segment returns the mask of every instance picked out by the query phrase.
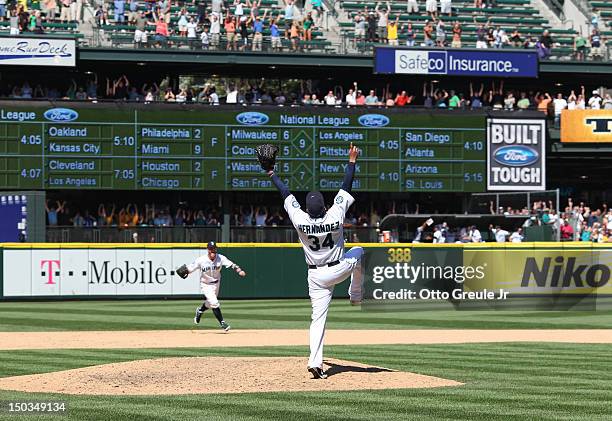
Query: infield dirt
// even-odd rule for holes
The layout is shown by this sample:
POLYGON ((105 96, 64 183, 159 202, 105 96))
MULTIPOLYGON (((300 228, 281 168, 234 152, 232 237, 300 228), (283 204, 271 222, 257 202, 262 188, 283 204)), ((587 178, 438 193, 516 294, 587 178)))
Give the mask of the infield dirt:
POLYGON ((233 393, 360 390, 408 388, 426 388, 463 385, 457 381, 361 364, 356 362, 332 359, 326 359, 325 364, 329 377, 325 380, 313 380, 306 371, 307 359, 294 357, 183 357, 140 360, 100 365, 42 374, 7 377, 0 379, 0 389, 30 392, 75 394, 80 395, 167 395, 233 393))

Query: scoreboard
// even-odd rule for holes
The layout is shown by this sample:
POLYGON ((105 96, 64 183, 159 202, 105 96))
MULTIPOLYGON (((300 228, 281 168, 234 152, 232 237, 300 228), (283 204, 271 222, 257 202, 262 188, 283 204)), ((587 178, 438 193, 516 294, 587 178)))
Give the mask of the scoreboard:
POLYGON ((263 142, 278 145, 277 172, 293 191, 336 190, 341 186, 347 159, 350 141, 364 150, 356 166, 355 190, 397 192, 481 192, 486 190, 486 148, 485 115, 455 111, 345 109, 326 107, 248 107, 232 108, 178 104, 144 104, 34 103, 0 102, 0 189, 39 189, 206 190, 213 191, 274 189, 269 177, 259 168, 254 148, 263 142))

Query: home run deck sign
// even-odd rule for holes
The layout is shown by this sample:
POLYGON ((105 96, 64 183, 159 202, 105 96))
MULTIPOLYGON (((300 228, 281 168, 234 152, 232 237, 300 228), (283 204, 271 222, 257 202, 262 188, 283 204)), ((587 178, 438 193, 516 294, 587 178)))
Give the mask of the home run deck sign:
POLYGON ((487 189, 494 191, 532 191, 545 189, 545 154, 546 124, 545 119, 487 118, 487 141, 488 145, 487 164, 487 189))

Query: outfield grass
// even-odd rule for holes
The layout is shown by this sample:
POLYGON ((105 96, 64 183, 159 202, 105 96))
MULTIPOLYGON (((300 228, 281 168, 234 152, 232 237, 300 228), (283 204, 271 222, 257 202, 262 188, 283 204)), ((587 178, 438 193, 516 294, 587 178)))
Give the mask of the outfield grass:
MULTIPOLYGON (((281 393, 140 397, 77 396, 0 392, 0 401, 15 400, 63 400, 68 402, 69 416, 36 418, 55 420, 205 420, 226 419, 329 420, 333 419, 392 420, 424 419, 429 420, 551 419, 584 420, 609 420, 612 413, 612 356, 610 345, 550 344, 495 344, 362 346, 333 346, 326 349, 327 356, 463 381, 464 386, 435 389, 409 389, 380 391, 281 393)), ((157 357, 222 355, 229 356, 305 356, 307 351, 304 347, 275 347, 270 348, 193 349, 107 350, 0 351, 0 376, 47 372, 105 363, 157 357)), ((8 416, 4 413, 0 418, 10 420, 35 418, 8 416)), ((223 368, 219 366, 218 375, 223 376, 223 368)))
MULTIPOLYGON (((334 419, 393 420, 425 419, 430 420, 548 419, 587 420, 610 419, 612 410, 612 345, 535 343, 362 346, 326 346, 326 356, 462 381, 464 386, 438 389, 403 389, 382 391, 274 393, 140 397, 51 395, 0 391, 0 401, 17 400, 63 400, 68 402, 69 416, 17 417, 0 412, 0 420, 32 419, 109 420, 207 420, 224 419, 330 420, 334 419)), ((0 303, 0 331, 192 329, 193 312, 197 301, 95 301, 0 303)), ((381 329, 441 328, 612 328, 612 312, 514 312, 505 311, 369 312, 350 306, 346 300, 333 301, 329 316, 328 328, 381 329)), ((306 347, 254 347, 250 348, 160 349, 105 349, 0 351, 0 377, 48 372, 107 363, 170 356, 307 356, 306 347)), ((260 300, 256 301, 223 301, 224 316, 236 329, 259 328, 308 328, 310 308, 308 300, 260 300)), ((202 322, 202 328, 218 329, 212 315, 207 313, 202 322)), ((219 367, 218 375, 223 377, 223 367, 219 367)))
MULTIPOLYGON (((136 330, 193 329, 193 311, 199 303, 195 301, 178 300, 158 301, 74 301, 52 302, 0 302, 0 331, 104 330, 136 330)), ((569 329, 612 328, 612 310, 592 312, 578 311, 423 311, 397 312, 372 312, 349 306, 348 300, 334 300, 328 316, 328 329, 418 329, 428 328, 503 329, 569 329)), ((234 329, 251 329, 308 328, 310 316, 310 304, 308 300, 279 300, 221 301, 224 316, 234 329)), ((202 328, 218 328, 211 313, 207 311, 201 324, 202 328)))

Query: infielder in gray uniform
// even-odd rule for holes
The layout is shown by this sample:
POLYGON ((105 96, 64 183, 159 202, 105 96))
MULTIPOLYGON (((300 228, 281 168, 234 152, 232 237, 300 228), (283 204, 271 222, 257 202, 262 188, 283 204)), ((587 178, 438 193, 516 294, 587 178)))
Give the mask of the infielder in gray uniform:
POLYGON ((225 322, 222 315, 218 298, 218 294, 220 289, 221 273, 222 267, 230 268, 234 270, 242 277, 246 276, 245 271, 226 257, 218 252, 216 242, 212 241, 207 244, 207 255, 200 256, 191 264, 182 266, 176 270, 177 274, 183 278, 187 278, 187 276, 197 270, 200 270, 200 285, 201 291, 204 296, 204 300, 201 306, 197 307, 194 318, 194 323, 199 324, 202 315, 206 310, 210 308, 218 321, 222 329, 226 332, 230 330, 230 325, 225 322))
POLYGON ((306 198, 306 213, 302 210, 300 204, 280 179, 272 170, 268 172, 283 198, 285 208, 297 232, 303 247, 306 262, 308 266, 308 285, 312 308, 310 331, 310 355, 307 369, 316 378, 324 379, 328 376, 323 370, 323 344, 327 314, 335 285, 342 282, 350 275, 351 279, 349 294, 351 304, 356 305, 360 304, 362 299, 362 276, 361 261, 364 249, 355 246, 345 253, 344 247, 343 224, 346 212, 355 200, 351 194, 356 162, 360 150, 351 144, 349 151, 349 159, 342 187, 335 196, 334 203, 328 210, 325 206, 323 196, 319 191, 309 192, 306 198))

